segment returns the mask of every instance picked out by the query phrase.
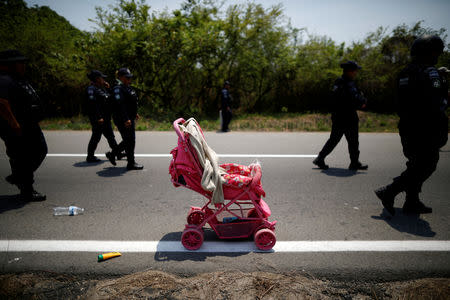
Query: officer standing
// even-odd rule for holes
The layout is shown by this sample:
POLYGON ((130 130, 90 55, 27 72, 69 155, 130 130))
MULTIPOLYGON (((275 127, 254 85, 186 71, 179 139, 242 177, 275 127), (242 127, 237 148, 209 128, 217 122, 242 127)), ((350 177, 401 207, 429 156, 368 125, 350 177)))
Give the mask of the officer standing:
POLYGON ((121 135, 123 140, 112 154, 108 157, 113 164, 115 164, 114 158, 119 153, 125 150, 128 162, 127 167, 128 170, 142 170, 144 166, 135 162, 135 157, 134 153, 135 147, 135 120, 139 120, 139 116, 137 112, 138 97, 134 89, 130 86, 133 76, 128 68, 120 68, 117 73, 118 79, 118 84, 113 88, 114 104, 114 111, 113 115, 114 121, 121 135))
POLYGON ((439 149, 446 144, 448 137, 448 118, 446 114, 447 103, 445 97, 449 91, 442 90, 447 88, 434 65, 437 61, 444 48, 444 42, 437 36, 428 36, 417 38, 411 48, 412 62, 400 72, 398 79, 398 96, 399 132, 404 154, 407 159, 406 170, 389 185, 379 188, 375 192, 385 208, 391 215, 395 215, 394 204, 394 198, 402 191, 406 191, 406 200, 403 206, 403 212, 416 214, 431 213, 433 208, 425 206, 418 197, 423 183, 435 171, 439 158, 439 149))
POLYGON ((38 123, 43 117, 43 110, 39 96, 25 78, 26 67, 25 62, 28 60, 23 54, 16 50, 8 50, 0 52, 0 136, 4 141, 6 148, 6 152, 9 158, 12 174, 5 179, 10 183, 14 184, 20 189, 20 199, 24 201, 42 201, 46 200, 46 196, 34 190, 33 186, 34 180, 34 173, 38 168, 47 155, 47 145, 44 136, 38 123))
POLYGON ((222 122, 222 132, 228 132, 229 130, 229 124, 232 118, 232 111, 231 107, 232 101, 232 96, 231 96, 229 91, 230 87, 230 83, 229 81, 225 81, 224 83, 224 87, 221 92, 221 100, 222 122))
POLYGON ((357 110, 365 108, 367 100, 358 89, 354 81, 358 72, 361 68, 355 61, 348 61, 340 65, 343 70, 343 75, 335 81, 332 91, 332 127, 330 137, 317 157, 312 163, 316 165, 321 169, 328 169, 328 165, 325 164, 325 157, 330 154, 340 141, 344 134, 348 143, 348 148, 351 162, 349 166, 349 170, 367 170, 368 166, 359 162, 359 131, 358 127, 359 121, 357 110))
MULTIPOLYGON (((111 119, 110 96, 107 90, 109 88, 109 84, 104 80, 107 76, 97 70, 92 70, 87 76, 91 81, 91 85, 87 88, 88 108, 89 118, 92 128, 92 134, 88 146, 88 154, 86 160, 88 162, 99 162, 100 160, 94 154, 102 135, 103 134, 107 140, 109 145, 113 152, 116 152, 118 145, 115 139, 111 124, 111 119)), ((108 158, 113 153, 109 152, 105 154, 108 158)))

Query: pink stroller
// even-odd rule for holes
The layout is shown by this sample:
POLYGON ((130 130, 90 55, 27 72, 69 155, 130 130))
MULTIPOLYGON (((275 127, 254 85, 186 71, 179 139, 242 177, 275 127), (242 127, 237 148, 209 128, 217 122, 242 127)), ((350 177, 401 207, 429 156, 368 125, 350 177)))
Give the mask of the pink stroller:
POLYGON ((266 195, 261 184, 261 168, 259 164, 252 164, 248 166, 235 164, 223 164, 219 166, 227 172, 222 175, 225 182, 222 186, 224 203, 212 203, 212 197, 213 193, 202 188, 201 182, 203 174, 203 169, 200 163, 198 154, 191 142, 191 137, 188 132, 180 130, 180 124, 195 122, 203 138, 204 136, 197 122, 193 119, 186 121, 181 118, 172 123, 178 136, 178 146, 171 151, 173 158, 170 164, 169 171, 175 187, 183 186, 201 194, 209 200, 203 207, 191 207, 187 216, 187 224, 182 234, 181 241, 184 247, 189 250, 196 250, 201 247, 204 237, 203 227, 208 223, 220 239, 248 238, 253 234, 256 247, 262 250, 270 250, 276 244, 275 227, 276 221, 269 222, 268 218, 271 214, 270 208, 262 198, 266 195))

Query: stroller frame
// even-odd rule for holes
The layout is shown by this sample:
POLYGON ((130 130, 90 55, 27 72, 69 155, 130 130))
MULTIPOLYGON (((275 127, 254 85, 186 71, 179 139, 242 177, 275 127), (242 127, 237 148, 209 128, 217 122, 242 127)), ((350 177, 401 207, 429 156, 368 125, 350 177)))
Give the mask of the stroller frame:
MULTIPOLYGON (((267 220, 271 213, 269 206, 265 203, 261 196, 253 192, 258 184, 260 184, 262 174, 260 165, 253 165, 254 174, 251 183, 241 189, 243 191, 239 193, 234 192, 235 196, 230 199, 225 199, 224 203, 216 204, 212 208, 212 193, 203 190, 188 184, 179 170, 177 170, 175 162, 176 154, 171 153, 175 156, 171 161, 170 171, 172 178, 171 180, 175 187, 182 186, 199 193, 209 199, 203 207, 191 207, 187 216, 187 224, 182 234, 181 241, 184 247, 189 250, 196 250, 200 248, 203 243, 204 235, 203 227, 207 224, 211 227, 220 239, 234 239, 247 238, 253 235, 256 246, 261 250, 270 250, 276 244, 276 237, 274 232, 276 221, 271 222, 267 220), (221 217, 225 217, 223 221, 227 220, 228 222, 220 222, 221 217)), ((173 126, 178 136, 179 140, 177 149, 185 152, 191 163, 196 168, 192 170, 201 176, 203 172, 196 156, 195 150, 192 148, 188 134, 185 136, 180 130, 179 125, 186 122, 182 117, 173 122, 173 126)), ((235 187, 226 187, 224 184, 224 190, 228 188, 235 189, 240 189, 235 187)))

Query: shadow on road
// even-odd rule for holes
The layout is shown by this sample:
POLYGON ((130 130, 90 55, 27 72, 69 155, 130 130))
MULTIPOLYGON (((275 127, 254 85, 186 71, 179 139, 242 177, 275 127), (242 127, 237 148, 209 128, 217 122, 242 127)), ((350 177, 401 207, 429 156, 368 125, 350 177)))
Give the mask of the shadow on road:
POLYGON ((77 162, 72 165, 75 167, 91 167, 100 165, 104 163, 106 161, 102 161, 91 163, 89 163, 85 161, 80 161, 82 162, 77 162))
MULTIPOLYGON (((209 253, 193 252, 170 252, 158 251, 158 248, 154 256, 155 261, 205 261, 207 258, 220 256, 223 257, 236 257, 240 256, 245 255, 251 252, 245 253, 241 252, 237 253, 228 253, 213 252, 209 253)), ((160 241, 176 241, 181 243, 181 238, 182 232, 173 232, 165 235, 160 241)), ((220 240, 212 229, 206 228, 204 230, 204 242, 213 241, 218 241, 220 240)), ((240 239, 241 241, 248 239, 240 239)))
POLYGON ((17 209, 24 207, 24 205, 28 203, 20 200, 20 195, 18 194, 16 195, 0 195, 0 213, 2 213, 10 210, 17 209))
MULTIPOLYGON (((323 173, 329 176, 342 177, 349 177, 354 176, 358 174, 365 174, 364 172, 360 172, 351 170, 344 168, 330 168, 326 170, 322 170, 321 173, 323 173)), ((315 169, 320 169, 318 168, 312 168, 315 169)))
POLYGON ((419 214, 404 215, 401 208, 395 208, 395 216, 391 216, 384 208, 380 216, 372 216, 373 219, 385 221, 388 225, 400 232, 403 232, 423 237, 433 237, 437 234, 432 229, 428 222, 420 218, 419 214))
POLYGON ((96 172, 100 177, 117 177, 122 176, 127 172, 127 168, 125 167, 107 167, 100 171, 96 172))

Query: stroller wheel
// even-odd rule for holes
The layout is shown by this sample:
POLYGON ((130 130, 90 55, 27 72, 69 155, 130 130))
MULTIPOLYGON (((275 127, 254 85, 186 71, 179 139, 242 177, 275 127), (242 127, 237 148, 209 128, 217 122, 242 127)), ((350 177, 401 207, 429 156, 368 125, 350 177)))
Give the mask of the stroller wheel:
POLYGON ((181 241, 184 247, 189 250, 196 250, 200 248, 203 242, 203 232, 195 228, 189 228, 184 230, 181 239, 181 241))
POLYGON ((261 250, 267 251, 268 250, 272 249, 276 242, 276 238, 275 233, 271 230, 266 228, 257 231, 254 238, 255 245, 261 250))
POLYGON ((190 225, 197 225, 201 224, 204 220, 205 218, 205 214, 203 211, 199 210, 194 210, 190 212, 187 217, 187 223, 190 225))

